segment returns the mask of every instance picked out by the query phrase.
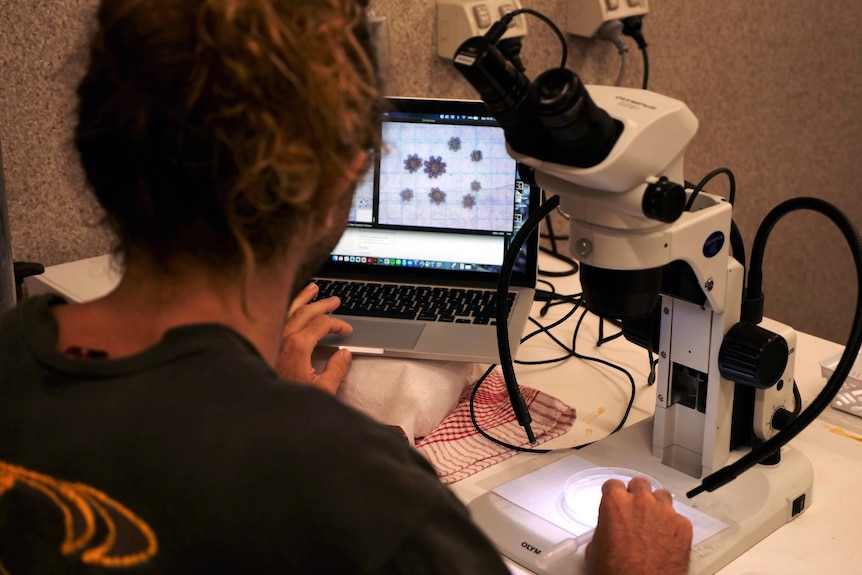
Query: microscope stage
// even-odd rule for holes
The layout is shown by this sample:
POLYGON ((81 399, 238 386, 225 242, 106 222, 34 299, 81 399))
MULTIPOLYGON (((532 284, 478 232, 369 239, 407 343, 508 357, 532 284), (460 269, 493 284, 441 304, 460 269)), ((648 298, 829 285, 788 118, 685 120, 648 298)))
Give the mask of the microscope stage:
POLYGON ((701 481, 664 465, 651 454, 652 424, 649 420, 628 428, 566 457, 485 493, 469 504, 473 518, 506 557, 539 575, 576 575, 585 572, 583 553, 591 533, 600 495, 597 481, 613 476, 625 480, 627 476, 644 475, 673 494, 677 511, 689 518, 694 527, 690 574, 713 574, 769 534, 794 518, 810 505, 813 476, 811 465, 803 454, 789 447, 782 449, 781 462, 773 466, 758 465, 712 493, 706 492, 688 500, 686 493, 701 481), (580 495, 574 494, 572 480, 588 489, 580 495), (579 514, 577 508, 586 505, 589 510, 579 514))

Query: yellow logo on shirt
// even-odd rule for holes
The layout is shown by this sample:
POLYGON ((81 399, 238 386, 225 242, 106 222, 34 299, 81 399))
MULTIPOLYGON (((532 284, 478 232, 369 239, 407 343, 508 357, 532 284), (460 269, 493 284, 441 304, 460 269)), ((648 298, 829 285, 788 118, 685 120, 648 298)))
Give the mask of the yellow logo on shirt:
MULTIPOLYGON (((63 481, 0 461, 0 497, 19 483, 38 491, 50 500, 61 512, 65 530, 65 535, 59 551, 65 555, 80 553, 82 563, 110 568, 127 567, 144 563, 156 554, 158 545, 155 533, 143 520, 130 510, 104 493, 88 485, 63 481), (98 526, 102 526, 104 535, 101 541, 94 541, 98 526)), ((0 562, 0 574, 7 573, 0 562)))

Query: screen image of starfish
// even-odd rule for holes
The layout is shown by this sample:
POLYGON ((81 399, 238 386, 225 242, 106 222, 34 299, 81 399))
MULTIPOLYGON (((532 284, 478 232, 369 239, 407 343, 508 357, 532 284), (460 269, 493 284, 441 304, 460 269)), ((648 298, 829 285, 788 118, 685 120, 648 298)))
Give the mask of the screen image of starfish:
POLYGON ((410 173, 415 173, 422 167, 423 163, 422 159, 416 154, 410 154, 404 161, 404 168, 410 173))
POLYGON ((424 171, 428 176, 428 177, 433 179, 438 177, 446 172, 446 163, 443 161, 441 156, 430 156, 429 159, 424 162, 424 171))
POLYGON ((428 195, 432 203, 439 205, 445 202, 447 194, 439 188, 435 187, 431 189, 428 195))

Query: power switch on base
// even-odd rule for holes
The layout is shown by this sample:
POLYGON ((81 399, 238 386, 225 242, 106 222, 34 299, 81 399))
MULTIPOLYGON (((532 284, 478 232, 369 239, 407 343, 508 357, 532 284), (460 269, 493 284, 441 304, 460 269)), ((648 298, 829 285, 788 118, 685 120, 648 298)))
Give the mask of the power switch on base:
POLYGON ((791 517, 794 517, 800 513, 805 510, 806 502, 805 493, 796 498, 792 503, 791 517))

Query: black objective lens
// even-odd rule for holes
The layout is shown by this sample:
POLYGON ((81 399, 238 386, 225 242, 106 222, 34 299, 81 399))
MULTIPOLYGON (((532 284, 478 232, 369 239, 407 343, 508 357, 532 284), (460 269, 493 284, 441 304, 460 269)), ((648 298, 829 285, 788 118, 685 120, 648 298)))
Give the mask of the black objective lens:
POLYGON ((581 262, 580 270, 585 306, 593 313, 599 316, 612 319, 633 319, 646 317, 652 312, 658 300, 662 281, 662 267, 640 270, 615 270, 594 267, 581 262))

